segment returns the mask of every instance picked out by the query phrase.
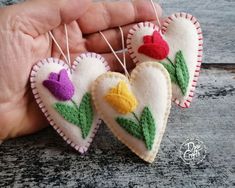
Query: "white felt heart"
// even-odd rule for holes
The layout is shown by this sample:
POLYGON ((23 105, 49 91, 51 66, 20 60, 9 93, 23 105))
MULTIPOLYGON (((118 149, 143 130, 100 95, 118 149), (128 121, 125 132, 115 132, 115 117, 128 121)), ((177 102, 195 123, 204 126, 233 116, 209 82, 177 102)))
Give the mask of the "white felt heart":
POLYGON ((92 87, 92 96, 97 110, 104 121, 118 139, 130 148, 134 153, 147 162, 153 162, 158 150, 164 133, 171 106, 171 85, 169 75, 161 64, 154 62, 146 62, 139 65, 132 71, 130 79, 119 73, 109 72, 100 76, 94 83, 92 87))
POLYGON ((137 24, 130 30, 127 41, 127 47, 130 54, 132 58, 135 63, 141 63, 147 61, 157 61, 164 64, 170 74, 172 82, 173 101, 180 106, 184 108, 188 108, 192 100, 199 75, 201 65, 202 61, 203 41, 202 32, 200 25, 196 18, 191 15, 184 13, 176 13, 166 19, 162 26, 161 30, 163 34, 163 41, 167 42, 169 46, 169 59, 168 59, 163 56, 167 53, 167 49, 162 42, 162 41, 157 34, 159 30, 157 26, 153 24, 148 22, 142 23, 137 24), (156 51, 153 51, 150 43, 153 43, 156 51), (165 59, 161 60, 158 59, 154 56, 164 57, 165 59), (155 52, 159 49, 162 53, 158 54, 155 52), (172 63, 168 60, 170 59, 172 63), (142 46, 142 49, 139 48, 142 46), (154 37, 154 33, 156 34, 154 37))
POLYGON ((40 61, 33 67, 30 78, 32 91, 39 106, 50 123, 65 141, 81 153, 86 152, 92 141, 101 122, 98 117, 91 100, 91 84, 98 76, 106 72, 109 68, 107 63, 102 56, 93 53, 86 53, 78 57, 73 64, 72 69, 71 69, 61 60, 50 58, 40 61))

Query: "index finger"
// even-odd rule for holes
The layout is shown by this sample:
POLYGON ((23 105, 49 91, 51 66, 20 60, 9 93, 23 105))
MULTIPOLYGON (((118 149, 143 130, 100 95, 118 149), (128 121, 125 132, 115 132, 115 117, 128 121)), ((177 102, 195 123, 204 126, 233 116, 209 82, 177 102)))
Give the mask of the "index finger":
MULTIPOLYGON (((131 23, 156 20, 156 17, 151 2, 148 0, 135 0, 126 2, 122 1, 112 2, 101 2, 93 3, 82 17, 79 18, 78 22, 81 29, 84 34, 94 33, 101 30, 105 30, 109 28, 113 28, 115 27, 127 25, 131 23)), ((157 13, 160 18, 162 14, 162 9, 157 3, 156 5, 157 13)))

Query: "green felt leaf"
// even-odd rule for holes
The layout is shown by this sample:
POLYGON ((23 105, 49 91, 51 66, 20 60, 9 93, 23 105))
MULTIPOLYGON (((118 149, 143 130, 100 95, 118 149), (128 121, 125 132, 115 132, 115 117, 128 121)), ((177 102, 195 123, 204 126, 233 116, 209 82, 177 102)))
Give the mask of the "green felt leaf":
POLYGON ((133 120, 120 117, 118 117, 117 119, 116 117, 116 122, 130 134, 135 137, 139 139, 144 140, 141 126, 135 123, 133 120))
POLYGON ((176 53, 176 57, 175 59, 176 63, 175 67, 176 65, 176 73, 178 84, 184 96, 186 94, 189 83, 189 73, 188 68, 183 55, 182 51, 180 51, 176 53))
POLYGON ((76 107, 72 106, 68 105, 70 104, 59 103, 55 103, 54 105, 54 109, 66 120, 71 123, 75 125, 79 125, 78 116, 77 118, 78 111, 76 107))
POLYGON ((88 135, 90 131, 92 125, 93 119, 93 110, 91 98, 91 94, 87 93, 83 96, 83 97, 79 107, 78 107, 74 101, 71 102, 73 102, 73 106, 63 103, 56 103, 54 104, 54 108, 64 119, 80 128, 82 133, 82 137, 85 139, 88 135))
POLYGON ((93 111, 91 95, 90 93, 86 93, 83 97, 78 110, 78 120, 82 133, 82 137, 85 139, 88 135, 90 131, 92 125, 93 119, 93 111))
POLYGON ((149 108, 147 107, 145 107, 142 113, 140 120, 140 124, 142 128, 143 133, 146 146, 148 150, 151 150, 154 142, 156 129, 155 124, 155 122, 152 114, 149 108))
POLYGON ((168 72, 170 76, 172 82, 176 84, 178 84, 176 76, 176 70, 175 66, 171 63, 166 63, 162 62, 162 64, 168 72))

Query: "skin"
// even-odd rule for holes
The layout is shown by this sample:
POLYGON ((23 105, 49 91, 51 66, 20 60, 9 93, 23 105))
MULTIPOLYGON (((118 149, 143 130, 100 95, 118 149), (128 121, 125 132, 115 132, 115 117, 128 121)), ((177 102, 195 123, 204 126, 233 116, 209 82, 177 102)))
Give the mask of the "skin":
MULTIPOLYGON (((119 30, 115 27, 122 26, 126 38, 129 29, 135 24, 144 21, 153 21, 155 17, 151 3, 146 0, 106 2, 98 2, 94 3, 89 0, 30 0, 23 3, 3 8, 0 8, 0 73, 1 77, 0 82, 0 140, 4 140, 37 132, 48 125, 48 123, 36 103, 32 95, 29 85, 29 77, 32 66, 39 60, 49 57, 62 58, 61 54, 48 35, 48 31, 52 30, 53 34, 66 54, 66 47, 64 31, 64 23, 67 24, 71 57, 72 62, 76 56, 82 53, 90 51, 98 53, 105 57, 113 71, 121 71, 121 68, 105 42, 98 33, 101 29, 115 50, 121 50, 121 36, 119 30)), ((127 54, 127 65, 128 69, 132 69, 134 65, 127 54)), ((157 5, 159 16, 161 16, 161 8, 157 5)))

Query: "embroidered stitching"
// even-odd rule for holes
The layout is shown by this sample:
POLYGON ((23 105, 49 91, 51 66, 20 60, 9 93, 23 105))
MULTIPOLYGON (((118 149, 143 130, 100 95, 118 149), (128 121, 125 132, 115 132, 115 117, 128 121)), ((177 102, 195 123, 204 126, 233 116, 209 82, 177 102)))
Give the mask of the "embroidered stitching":
POLYGON ((77 108, 68 104, 59 103, 55 103, 53 106, 56 111, 67 121, 75 125, 79 125, 79 122, 77 117, 78 113, 78 112, 77 108))
POLYGON ((146 147, 148 150, 152 150, 152 147, 154 142, 156 130, 155 123, 153 116, 149 108, 147 107, 145 107, 141 115, 141 116, 140 120, 134 112, 132 112, 132 113, 134 117, 137 121, 137 123, 130 119, 119 117, 116 118, 116 122, 125 130, 130 134, 135 137, 141 140, 145 143, 146 147))
POLYGON ((167 63, 161 62, 162 64, 167 70, 171 78, 171 81, 179 86, 183 95, 186 95, 187 90, 189 83, 189 73, 188 68, 183 55, 182 51, 178 51, 176 54, 175 60, 175 64, 168 58, 166 59, 168 59, 170 63, 167 63))
POLYGON ((43 86, 47 88, 55 98, 61 101, 67 101, 71 99, 74 94, 75 90, 74 86, 70 79, 69 78, 66 70, 65 69, 61 69, 63 70, 60 70, 59 74, 52 72, 50 74, 48 78, 48 79, 43 81, 43 86))
POLYGON ((85 139, 88 135, 90 131, 92 125, 93 119, 93 111, 92 107, 91 94, 87 93, 83 96, 79 108, 76 103, 72 99, 73 106, 69 105, 70 104, 57 103, 53 105, 54 109, 66 120, 71 123, 77 126, 81 129, 83 139, 85 139))
MULTIPOLYGON (((81 146, 76 144, 71 140, 69 139, 67 135, 64 135, 64 134, 56 124, 48 112, 44 104, 39 105, 39 106, 41 110, 44 114, 51 125, 60 135, 63 134, 62 137, 68 144, 76 150, 82 153, 86 152, 92 141, 102 121, 100 120, 97 121, 95 127, 92 132, 92 134, 86 146, 81 146)), ((70 70, 70 69, 67 64, 60 60, 51 58, 49 58, 38 62, 38 63, 33 66, 30 76, 31 88, 37 103, 41 103, 42 101, 37 90, 37 88, 34 88, 36 75, 39 68, 40 68, 46 64, 52 63, 56 63, 59 65, 63 66, 67 71, 70 70)), ((79 63, 79 60, 88 57, 94 57, 100 60, 105 65, 106 71, 109 71, 110 69, 108 64, 102 56, 95 53, 84 53, 86 54, 81 54, 75 61, 73 64, 72 69, 72 71, 75 71, 76 68, 79 63)))
POLYGON ((148 150, 151 150, 154 142, 155 134, 156 130, 155 123, 153 116, 149 108, 147 107, 145 107, 142 113, 140 120, 140 124, 142 128, 145 141, 146 146, 148 150))
POLYGON ((80 128, 81 126, 82 134, 83 138, 86 138, 88 135, 90 131, 92 125, 93 119, 93 113, 92 102, 91 95, 90 93, 86 93, 83 97, 83 98, 81 102, 78 111, 78 117, 80 128))
POLYGON ((130 134, 135 137, 141 140, 145 140, 144 139, 142 131, 141 126, 140 127, 137 123, 136 124, 133 120, 120 117, 118 117, 117 119, 116 117, 116 122, 130 134))
POLYGON ((134 95, 129 91, 128 86, 124 81, 120 81, 117 86, 111 89, 110 90, 105 97, 105 100, 118 112, 122 114, 126 114, 135 110, 135 109, 138 104, 138 103, 134 95))
POLYGON ((189 83, 189 73, 188 68, 183 55, 182 52, 183 51, 179 51, 178 53, 177 51, 175 62, 176 60, 176 73, 179 86, 184 96, 185 95, 186 95, 187 90, 189 83))
POLYGON ((143 45, 139 47, 138 52, 150 57, 151 57, 158 60, 162 60, 166 58, 168 56, 169 52, 169 46, 158 31, 154 31, 153 34, 154 35, 147 35, 143 37, 144 44, 143 45))
MULTIPOLYGON (((202 62, 203 46, 203 39, 202 30, 199 22, 194 23, 197 21, 196 18, 191 15, 187 13, 175 13, 177 14, 173 14, 167 18, 167 19, 163 24, 161 29, 163 34, 163 36, 166 32, 170 23, 175 21, 178 17, 181 17, 191 21, 195 26, 196 29, 198 33, 198 37, 202 40, 199 40, 198 51, 197 69, 195 71, 193 81, 194 79, 194 83, 189 87, 191 88, 187 98, 185 101, 181 102, 179 100, 175 99, 174 102, 179 106, 183 108, 189 108, 190 105, 192 101, 194 95, 195 89, 199 75, 201 67, 202 62)), ((131 41, 135 32, 143 27, 148 27, 154 29, 152 30, 157 30, 157 26, 153 24, 150 22, 143 22, 145 23, 140 23, 135 25, 129 32, 127 38, 127 48, 130 55, 132 59, 136 64, 139 63, 140 63, 135 54, 133 50, 131 45, 131 41)))
POLYGON ((162 64, 168 72, 170 76, 172 82, 176 84, 178 84, 177 77, 176 79, 176 74, 175 65, 172 63, 166 63, 162 62, 162 64))
POLYGON ((135 97, 128 88, 128 86, 126 82, 122 80, 113 88, 111 88, 104 98, 115 110, 121 114, 126 115, 124 114, 132 113, 133 117, 136 119, 137 123, 131 119, 127 119, 122 117, 117 117, 116 120, 117 123, 130 134, 135 137, 145 142, 146 148, 151 151, 154 140, 155 134, 155 123, 152 115, 148 107, 145 107, 143 111, 140 120, 138 117, 135 113, 134 111, 138 105, 135 97))

